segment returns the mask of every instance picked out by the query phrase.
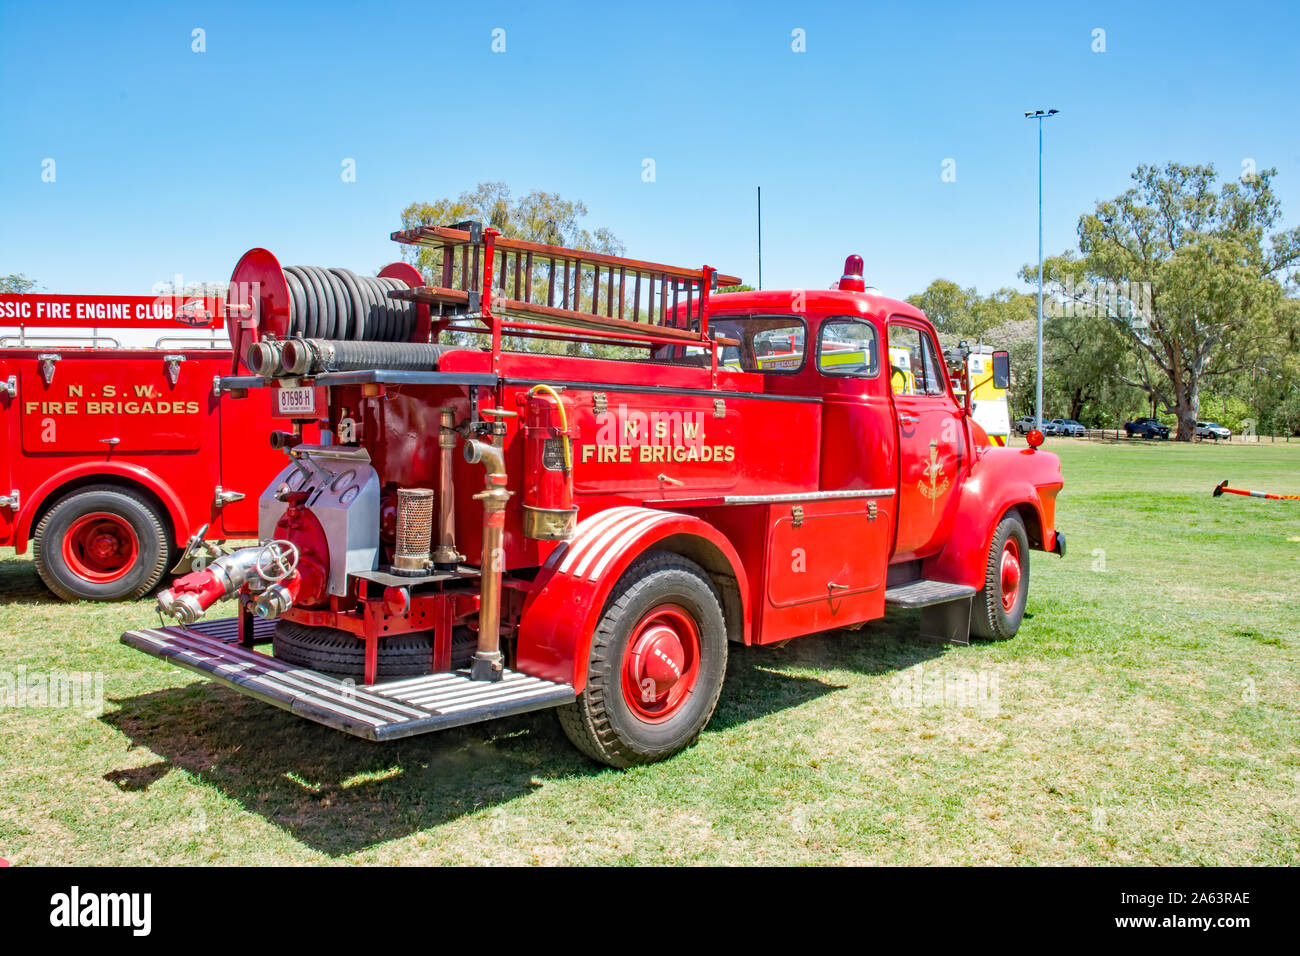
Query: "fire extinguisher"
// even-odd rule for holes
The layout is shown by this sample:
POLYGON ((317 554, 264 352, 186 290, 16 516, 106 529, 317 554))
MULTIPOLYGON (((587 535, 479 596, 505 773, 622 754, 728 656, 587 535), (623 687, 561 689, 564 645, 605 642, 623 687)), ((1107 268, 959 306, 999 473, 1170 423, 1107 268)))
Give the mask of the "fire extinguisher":
POLYGON ((577 509, 573 503, 572 452, 566 410, 560 394, 549 385, 538 384, 527 393, 524 422, 525 444, 525 477, 523 507, 523 530, 527 537, 542 540, 569 540, 574 534, 577 509))

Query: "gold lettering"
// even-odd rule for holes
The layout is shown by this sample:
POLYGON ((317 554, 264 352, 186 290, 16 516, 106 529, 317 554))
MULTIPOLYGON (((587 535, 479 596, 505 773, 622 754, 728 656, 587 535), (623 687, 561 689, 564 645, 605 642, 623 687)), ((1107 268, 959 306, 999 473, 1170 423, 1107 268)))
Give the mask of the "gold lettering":
POLYGON ((653 450, 652 446, 646 445, 641 445, 639 448, 639 460, 643 463, 653 461, 653 450))
POLYGON ((734 460, 735 454, 734 446, 725 446, 725 461, 730 462, 734 460))
POLYGON ((197 401, 186 403, 186 412, 192 414, 197 414, 199 411, 199 405, 197 401))
POLYGON ((110 398, 115 397, 116 393, 115 386, 110 384, 104 386, 102 394, 105 397, 110 398))
POLYGON ((620 463, 630 463, 631 460, 630 455, 631 450, 629 446, 622 446, 618 449, 619 455, 618 459, 620 463))
POLYGON ((68 388, 68 395, 71 397, 81 397, 83 394, 83 386, 78 384, 70 384, 68 388))
POLYGON ((594 446, 590 445, 584 445, 582 448, 582 455, 581 459, 583 463, 587 462, 592 456, 595 450, 594 446))
POLYGON ((133 402, 127 402, 125 405, 125 413, 134 415, 139 413, 139 403, 133 402))

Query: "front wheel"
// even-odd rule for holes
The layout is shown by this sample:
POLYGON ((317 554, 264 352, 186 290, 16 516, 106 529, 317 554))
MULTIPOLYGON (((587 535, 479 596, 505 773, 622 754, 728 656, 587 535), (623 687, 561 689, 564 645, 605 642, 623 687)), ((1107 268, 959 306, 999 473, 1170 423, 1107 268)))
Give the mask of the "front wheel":
POLYGON ((994 533, 988 555, 984 587, 974 598, 971 616, 971 633, 987 639, 1005 640, 1015 636, 1022 621, 1027 601, 1029 578, 1029 550, 1027 534, 1022 519, 1013 511, 1003 516, 994 533))
POLYGON ((580 751, 596 760, 619 768, 648 763, 673 755, 693 743, 714 713, 723 682, 727 657, 727 639, 721 606, 715 589, 702 568, 687 558, 664 552, 652 552, 637 560, 619 579, 592 638, 585 689, 575 702, 557 710, 564 732, 580 751))

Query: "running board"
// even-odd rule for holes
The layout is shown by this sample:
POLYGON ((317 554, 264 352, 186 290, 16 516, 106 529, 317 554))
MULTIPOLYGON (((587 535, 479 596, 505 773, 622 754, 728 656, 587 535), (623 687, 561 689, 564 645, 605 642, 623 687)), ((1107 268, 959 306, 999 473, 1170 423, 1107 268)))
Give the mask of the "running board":
POLYGON ((920 636, 924 639, 963 645, 969 644, 971 605, 977 590, 973 587, 946 582, 921 579, 886 588, 885 605, 911 609, 921 609, 920 636))
POLYGON ((364 739, 386 741, 550 707, 572 702, 576 695, 571 685, 551 682, 507 669, 499 682, 470 681, 467 671, 444 672, 366 686, 284 663, 268 655, 239 646, 234 619, 132 630, 122 634, 121 643, 213 680, 232 689, 305 718, 364 739))

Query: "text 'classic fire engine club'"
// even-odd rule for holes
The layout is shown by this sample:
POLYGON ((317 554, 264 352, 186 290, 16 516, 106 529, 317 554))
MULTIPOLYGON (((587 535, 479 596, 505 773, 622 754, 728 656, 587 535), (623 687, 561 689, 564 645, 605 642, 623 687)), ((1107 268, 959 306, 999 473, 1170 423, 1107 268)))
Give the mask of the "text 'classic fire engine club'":
POLYGON ((253 248, 236 265, 225 301, 19 295, 0 300, 0 322, 20 329, 0 351, 6 399, 19 413, 0 516, 0 538, 23 551, 31 538, 42 579, 62 597, 133 597, 157 588, 173 565, 181 575, 156 594, 159 612, 175 624, 125 632, 123 643, 313 721, 368 739, 387 740, 536 709, 554 707, 569 738, 589 757, 620 767, 662 759, 691 744, 709 720, 721 694, 729 643, 767 644, 880 619, 888 606, 918 609, 921 634, 945 642, 1012 638, 1025 613, 1031 550, 1065 554, 1053 516, 1061 465, 1032 432, 1028 448, 1005 448, 1008 354, 977 345, 944 351, 923 313, 866 287, 861 258, 852 255, 831 290, 717 292, 738 277, 518 240, 470 222, 400 231, 392 239, 434 251, 433 276, 396 262, 370 277, 339 268, 283 267, 269 251, 253 248), (164 338, 180 325, 226 330, 231 348, 164 338), (132 327, 165 337, 147 349, 125 349, 103 336, 132 327), (89 341, 45 345, 41 335, 67 324, 92 326, 89 341), (225 552, 222 541, 255 536, 259 544, 225 552), (228 598, 233 618, 213 613, 228 598))

